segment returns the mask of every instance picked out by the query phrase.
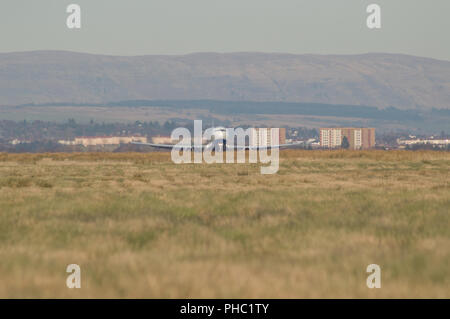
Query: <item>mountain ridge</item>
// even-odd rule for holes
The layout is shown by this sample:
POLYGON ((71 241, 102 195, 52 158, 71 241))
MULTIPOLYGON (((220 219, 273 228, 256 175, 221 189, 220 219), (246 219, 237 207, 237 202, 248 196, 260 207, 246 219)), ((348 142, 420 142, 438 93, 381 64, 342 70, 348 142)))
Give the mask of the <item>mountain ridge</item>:
POLYGON ((124 56, 101 55, 68 51, 29 51, 25 52, 0 53, 0 105, 42 104, 63 102, 82 103, 103 103, 126 100, 205 99, 239 101, 255 101, 315 103, 358 105, 367 105, 383 108, 392 106, 402 109, 450 109, 450 61, 399 54, 381 53, 371 53, 351 55, 330 55, 248 52, 225 53, 201 52, 184 55, 158 55, 124 56))
POLYGON ((427 57, 402 53, 375 52, 371 52, 348 54, 333 54, 311 53, 303 53, 301 54, 285 52, 274 52, 252 51, 237 51, 229 52, 207 51, 191 52, 180 54, 151 54, 129 55, 124 55, 104 54, 87 52, 66 50, 53 50, 50 49, 46 50, 32 50, 20 51, 0 52, 0 56, 5 55, 13 55, 37 53, 50 54, 50 53, 61 54, 70 54, 102 57, 123 58, 155 57, 182 57, 200 55, 264 55, 268 56, 273 55, 300 57, 314 56, 319 57, 351 57, 376 56, 400 56, 428 60, 433 60, 439 62, 446 62, 450 63, 450 60, 440 59, 431 57, 427 57))

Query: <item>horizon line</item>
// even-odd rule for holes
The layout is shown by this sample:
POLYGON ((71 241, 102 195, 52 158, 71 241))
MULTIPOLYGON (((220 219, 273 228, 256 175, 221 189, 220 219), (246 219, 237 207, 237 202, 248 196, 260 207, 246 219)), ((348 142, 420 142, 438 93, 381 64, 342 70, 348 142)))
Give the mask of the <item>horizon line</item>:
POLYGON ((446 62, 450 62, 450 59, 444 59, 432 57, 416 55, 406 53, 390 52, 384 52, 380 51, 376 52, 352 53, 345 54, 341 53, 333 53, 329 54, 319 53, 297 53, 269 51, 231 51, 227 52, 213 51, 197 51, 185 53, 169 54, 138 54, 134 55, 124 54, 117 54, 95 53, 81 51, 71 50, 47 49, 43 49, 41 50, 25 50, 0 52, 0 55, 22 54, 31 53, 70 53, 74 54, 87 55, 111 57, 126 57, 130 58, 137 57, 179 57, 204 54, 217 55, 255 54, 266 55, 304 56, 321 56, 325 57, 338 56, 336 57, 345 56, 357 56, 380 55, 404 56, 427 59, 446 62))

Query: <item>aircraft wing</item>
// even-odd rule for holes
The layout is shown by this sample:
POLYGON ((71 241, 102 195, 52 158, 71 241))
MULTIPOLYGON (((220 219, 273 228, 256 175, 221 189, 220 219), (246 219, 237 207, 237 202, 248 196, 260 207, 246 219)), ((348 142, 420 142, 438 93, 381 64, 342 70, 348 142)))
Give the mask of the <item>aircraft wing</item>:
MULTIPOLYGON (((135 142, 131 142, 131 144, 149 146, 157 148, 168 149, 178 149, 180 150, 185 149, 189 149, 199 151, 211 146, 210 144, 198 146, 192 145, 183 145, 161 144, 147 143, 135 142)), ((237 150, 257 150, 277 148, 287 148, 301 145, 299 142, 294 144, 282 144, 278 145, 258 146, 253 146, 225 145, 228 150, 232 149, 237 150)))
POLYGON ((131 144, 138 145, 149 146, 157 148, 166 149, 178 149, 180 150, 185 149, 198 150, 196 149, 202 150, 204 147, 204 145, 198 146, 198 147, 194 145, 185 145, 161 144, 147 143, 137 142, 131 142, 131 144))
POLYGON ((131 142, 131 144, 139 145, 150 146, 160 148, 168 149, 172 149, 175 145, 167 144, 157 144, 149 143, 135 142, 131 142))
POLYGON ((234 148, 236 150, 260 150, 264 149, 281 148, 288 148, 298 146, 302 144, 300 143, 295 143, 293 144, 282 144, 276 145, 258 146, 235 146, 231 148, 234 148))

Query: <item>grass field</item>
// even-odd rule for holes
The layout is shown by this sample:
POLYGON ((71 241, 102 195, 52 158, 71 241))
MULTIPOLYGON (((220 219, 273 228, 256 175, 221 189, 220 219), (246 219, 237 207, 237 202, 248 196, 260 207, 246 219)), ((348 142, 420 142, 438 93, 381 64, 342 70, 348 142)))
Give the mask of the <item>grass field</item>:
POLYGON ((257 164, 193 165, 174 165, 167 153, 131 154, 0 154, 0 297, 67 297, 234 298, 387 297, 450 297, 450 153, 439 152, 377 151, 283 151, 279 173, 275 175, 261 175, 257 164), (73 263, 81 265, 82 289, 66 288, 66 266, 73 263), (373 263, 381 265, 382 289, 367 289, 366 266, 373 263))

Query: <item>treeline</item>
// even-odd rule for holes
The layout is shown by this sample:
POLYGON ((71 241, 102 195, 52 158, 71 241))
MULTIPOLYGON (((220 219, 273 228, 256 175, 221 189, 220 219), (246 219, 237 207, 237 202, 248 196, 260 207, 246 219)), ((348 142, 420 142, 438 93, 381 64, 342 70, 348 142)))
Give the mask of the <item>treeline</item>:
MULTIPOLYGON (((99 123, 92 120, 88 123, 78 123, 74 119, 70 119, 65 122, 52 122, 36 120, 34 121, 20 121, 0 120, 0 142, 10 141, 14 140, 30 142, 39 141, 46 141, 69 140, 79 136, 131 136, 129 135, 144 136, 170 135, 173 130, 178 127, 185 127, 193 132, 193 121, 189 120, 170 120, 163 123, 156 121, 152 121, 146 122, 136 121, 132 123, 99 123)), ((318 130, 304 127, 292 127, 287 129, 288 137, 293 137, 303 139, 314 138, 318 138, 318 130)), ((213 125, 229 127, 229 123, 215 119, 204 119, 203 124, 203 130, 213 125)), ((250 125, 243 125, 242 128, 248 128, 250 125)))
MULTIPOLYGON (((178 127, 184 127, 193 132, 193 121, 187 120, 167 121, 163 123, 156 121, 144 122, 138 121, 131 123, 99 123, 92 120, 88 123, 78 123, 75 119, 70 119, 65 122, 53 122, 36 120, 34 121, 20 121, 0 120, 0 152, 57 152, 84 151, 78 146, 72 146, 62 145, 57 142, 60 140, 72 140, 76 137, 83 136, 144 136, 148 137, 160 135, 169 136, 174 129, 178 127)), ((318 130, 304 127, 287 127, 287 138, 302 139, 318 138, 318 130)), ((212 125, 230 127, 227 121, 205 118, 203 121, 203 130, 212 125)), ((129 146, 121 146, 121 150, 127 150, 129 146)), ((244 129, 250 127, 247 125, 242 125, 244 129)), ((132 151, 140 151, 134 147, 132 151)))

